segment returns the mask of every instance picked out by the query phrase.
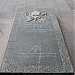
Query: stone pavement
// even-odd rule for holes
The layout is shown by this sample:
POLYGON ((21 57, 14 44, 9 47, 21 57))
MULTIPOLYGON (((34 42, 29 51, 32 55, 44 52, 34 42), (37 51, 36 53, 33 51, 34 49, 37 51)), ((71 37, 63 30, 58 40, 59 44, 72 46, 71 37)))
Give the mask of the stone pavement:
POLYGON ((75 37, 74 34, 75 36, 74 30, 75 26, 74 28, 74 15, 75 11, 74 13, 75 9, 74 4, 75 0, 0 0, 0 66, 2 61, 2 60, 4 56, 5 51, 9 37, 11 30, 14 20, 16 12, 16 10, 19 8, 26 8, 24 7, 29 8, 29 7, 36 8, 48 8, 55 11, 57 17, 59 21, 60 25, 61 28, 66 42, 68 49, 69 54, 71 58, 72 63, 74 66, 75 68, 74 53, 75 55, 74 51, 75 53, 74 44, 75 37))

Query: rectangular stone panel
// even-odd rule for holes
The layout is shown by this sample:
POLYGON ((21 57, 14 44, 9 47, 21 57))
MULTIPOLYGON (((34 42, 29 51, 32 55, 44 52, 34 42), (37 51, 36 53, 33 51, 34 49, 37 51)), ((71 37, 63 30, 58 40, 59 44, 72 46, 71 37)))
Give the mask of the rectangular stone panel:
POLYGON ((48 9, 42 9, 36 8, 38 9, 19 9, 16 14, 16 15, 12 29, 7 46, 3 61, 1 67, 0 72, 14 72, 31 73, 73 73, 73 70, 72 65, 69 58, 66 46, 62 35, 61 30, 59 26, 59 24, 56 17, 51 13, 49 12, 52 12, 48 9), (42 13, 40 14, 46 13, 48 14, 43 16, 43 20, 41 22, 40 20, 27 22, 27 18, 26 13, 30 13, 34 11, 35 10, 36 10, 40 12, 42 13))

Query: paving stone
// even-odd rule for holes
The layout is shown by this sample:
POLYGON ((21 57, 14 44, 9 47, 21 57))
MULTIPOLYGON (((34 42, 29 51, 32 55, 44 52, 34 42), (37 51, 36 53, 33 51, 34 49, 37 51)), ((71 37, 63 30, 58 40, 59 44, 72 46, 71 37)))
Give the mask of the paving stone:
POLYGON ((16 4, 17 0, 10 0, 12 1, 8 0, 3 10, 3 12, 14 12, 14 11, 16 4))
POLYGON ((14 17, 14 13, 12 12, 2 12, 0 15, 0 19, 13 19, 14 17))
POLYGON ((8 23, 8 25, 12 23, 14 21, 11 19, 0 19, 0 27, 1 25, 2 24, 7 25, 8 23))
POLYGON ((69 11, 70 9, 66 2, 64 1, 66 0, 56 0, 57 3, 60 11, 69 11))
POLYGON ((5 4, 6 4, 7 0, 1 1, 3 0, 0 0, 0 14, 4 8, 5 4))
POLYGON ((65 0, 68 5, 72 11, 73 10, 75 9, 74 3, 74 0, 65 0))
POLYGON ((37 0, 37 7, 40 8, 48 8, 56 10, 58 10, 56 2, 53 0, 48 0, 50 1, 46 0, 42 1, 44 0, 37 0))

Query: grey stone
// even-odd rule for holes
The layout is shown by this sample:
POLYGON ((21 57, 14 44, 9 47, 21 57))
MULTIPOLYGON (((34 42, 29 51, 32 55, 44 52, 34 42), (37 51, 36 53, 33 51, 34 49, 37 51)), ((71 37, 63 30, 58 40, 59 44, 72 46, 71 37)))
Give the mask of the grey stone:
POLYGON ((17 12, 14 23, 12 29, 9 39, 5 54, 1 67, 0 72, 21 72, 25 73, 23 72, 30 73, 28 72, 33 73, 73 73, 73 68, 68 55, 67 48, 65 44, 65 42, 62 35, 61 30, 59 26, 59 24, 56 17, 53 15, 54 13, 55 12, 51 11, 48 9, 38 9, 37 7, 37 12, 38 11, 40 11, 42 13, 46 13, 48 14, 44 16, 44 21, 35 21, 27 22, 27 18, 25 14, 28 13, 32 12, 32 11, 36 10, 36 9, 19 9, 17 12), (50 12, 54 12, 52 13, 50 12))

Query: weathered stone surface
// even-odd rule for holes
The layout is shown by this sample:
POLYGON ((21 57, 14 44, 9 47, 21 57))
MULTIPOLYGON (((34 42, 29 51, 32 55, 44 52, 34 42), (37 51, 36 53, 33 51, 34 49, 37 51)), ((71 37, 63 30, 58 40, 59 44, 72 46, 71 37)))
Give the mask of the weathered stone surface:
POLYGON ((63 73, 61 72, 66 73, 72 73, 73 71, 73 70, 68 54, 66 46, 62 35, 61 30, 60 28, 56 17, 50 13, 49 9, 19 9, 17 12, 14 23, 9 39, 5 54, 1 67, 0 72, 26 72, 30 73, 28 72, 35 73, 63 73), (44 16, 44 21, 35 21, 27 22, 26 12, 27 13, 29 13, 35 10, 40 11, 42 13, 46 13, 48 14, 44 16))

